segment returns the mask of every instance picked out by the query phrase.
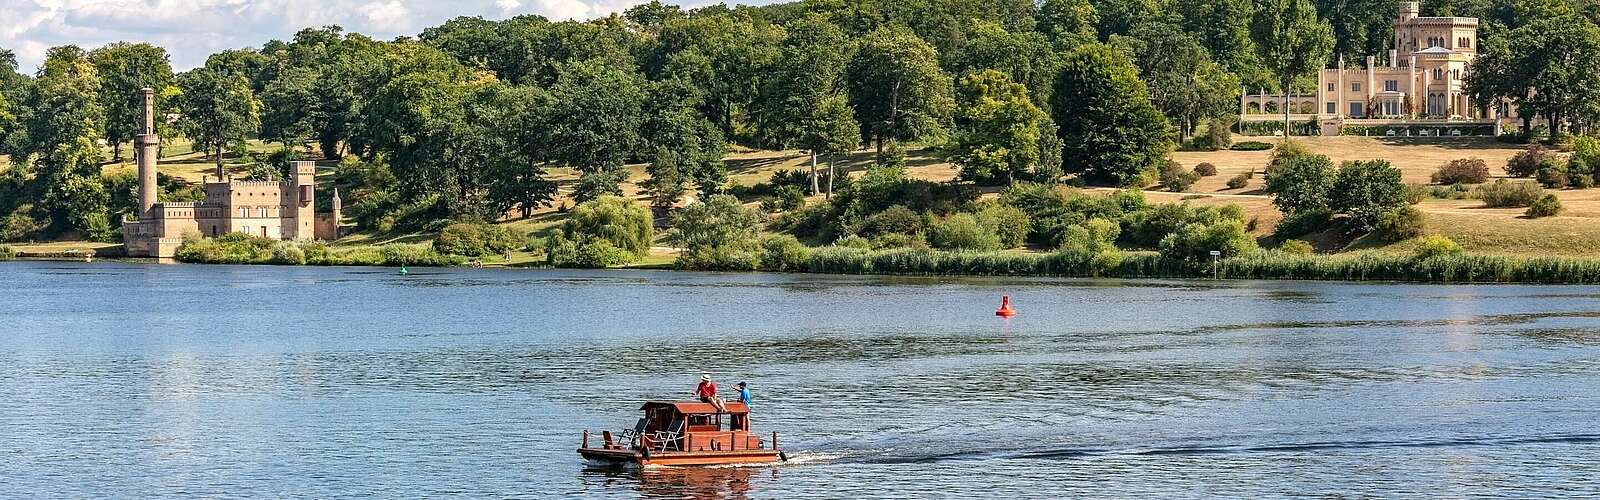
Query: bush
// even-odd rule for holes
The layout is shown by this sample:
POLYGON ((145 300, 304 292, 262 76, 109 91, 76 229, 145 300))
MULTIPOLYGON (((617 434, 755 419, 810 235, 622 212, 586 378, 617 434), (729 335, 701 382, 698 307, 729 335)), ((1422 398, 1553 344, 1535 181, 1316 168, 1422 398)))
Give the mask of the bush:
POLYGON ((1403 193, 1403 197, 1406 203, 1410 205, 1415 205, 1420 203, 1426 199, 1432 191, 1432 187, 1430 186, 1418 183, 1409 183, 1404 186, 1403 193))
POLYGON ((16 250, 12 247, 4 245, 0 245, 0 261, 12 260, 16 258, 17 254, 16 250))
POLYGON ((1407 205, 1401 172, 1385 160, 1347 162, 1341 166, 1330 192, 1330 207, 1335 213, 1344 213, 1355 226, 1364 229, 1372 229, 1383 214, 1407 205))
POLYGON ((703 202, 694 204, 681 210, 673 218, 669 240, 686 248, 673 264, 678 268, 700 270, 751 270, 759 267, 762 250, 756 239, 762 222, 761 214, 742 205, 737 198, 729 195, 714 195, 703 202))
POLYGON ((1529 206, 1525 213, 1526 217, 1535 218, 1554 216, 1560 214, 1563 210, 1562 202, 1553 194, 1545 194, 1529 206))
POLYGON ((907 248, 918 249, 927 249, 931 248, 922 234, 885 233, 873 237, 869 242, 870 248, 875 250, 907 248))
POLYGON ((1119 224, 1110 220, 1095 218, 1080 224, 1069 226, 1061 235, 1060 240, 1056 246, 1057 251, 1081 254, 1093 254, 1117 250, 1114 243, 1120 235, 1121 229, 1119 224))
POLYGON ((1219 173, 1215 165, 1207 162, 1203 162, 1195 166, 1193 170, 1194 173, 1202 177, 1216 176, 1219 173))
POLYGON ((1430 235, 1420 240, 1417 244, 1414 254, 1417 259, 1426 259, 1444 256, 1456 256, 1462 254, 1463 250, 1459 245, 1447 237, 1440 235, 1430 235))
POLYGON ((1028 215, 1018 208, 998 203, 990 203, 974 215, 980 224, 998 237, 1000 248, 1010 249, 1022 246, 1031 230, 1032 223, 1028 215))
POLYGON ((1266 142, 1256 141, 1243 141, 1234 144, 1228 149, 1238 151, 1263 151, 1272 149, 1272 144, 1266 142))
POLYGON ((272 252, 271 263, 281 265, 303 265, 307 263, 307 258, 306 254, 298 245, 293 242, 285 241, 279 241, 273 245, 272 252))
POLYGON ((774 190, 774 197, 763 201, 763 207, 766 211, 775 213, 780 212, 786 212, 798 209, 804 207, 805 203, 805 197, 803 192, 800 187, 791 184, 787 184, 779 187, 774 190))
POLYGON ((808 268, 812 250, 790 235, 771 235, 761 241, 762 252, 761 263, 761 269, 768 271, 781 272, 799 272, 808 268))
MULTIPOLYGON (((1572 153, 1568 160, 1568 172, 1573 178, 1582 177, 1589 177, 1589 185, 1593 184, 1593 176, 1600 173, 1600 139, 1590 136, 1577 136, 1572 139, 1572 153)), ((1576 179, 1573 184, 1577 184, 1576 179)))
POLYGON ((461 259, 442 255, 426 245, 418 244, 404 244, 394 243, 383 245, 380 249, 384 264, 390 266, 449 266, 459 264, 461 259))
POLYGON ((1391 242, 1401 241, 1421 236, 1424 230, 1424 217, 1421 211, 1411 206, 1405 206, 1387 212, 1380 216, 1373 230, 1373 235, 1381 240, 1391 242))
POLYGON ((579 204, 570 211, 570 219, 546 242, 546 259, 552 265, 558 267, 580 267, 584 268, 607 267, 634 262, 647 256, 653 239, 653 218, 648 208, 627 199, 613 196, 603 196, 579 204))
POLYGON ((1569 172, 1568 177, 1569 187, 1576 189, 1588 189, 1594 187, 1595 183, 1595 179, 1593 175, 1589 174, 1573 174, 1569 172))
POLYGON ((1533 175, 1540 169, 1545 167, 1551 160, 1552 154, 1547 148, 1538 144, 1531 144, 1523 151, 1518 153, 1508 160, 1505 170, 1510 177, 1528 177, 1533 175))
POLYGON ((934 223, 929 232, 929 241, 932 246, 939 249, 962 250, 991 251, 1000 248, 1001 243, 997 234, 984 228, 973 215, 964 213, 956 214, 934 223))
POLYGON ((1232 189, 1241 189, 1246 187, 1251 176, 1247 173, 1241 173, 1229 179, 1226 184, 1227 188, 1232 189))
POLYGON ((480 257, 503 254, 514 250, 521 245, 521 239, 509 229, 500 225, 472 223, 454 223, 445 227, 434 241, 434 249, 442 254, 480 257))
POLYGON ((26 241, 34 237, 45 226, 27 213, 32 207, 28 205, 23 205, 0 221, 0 242, 17 242, 26 241))
POLYGON ((1439 168, 1431 177, 1432 182, 1438 184, 1456 184, 1463 183, 1476 184, 1486 182, 1490 174, 1487 163, 1481 159, 1474 158, 1470 159, 1460 159, 1454 160, 1439 168))
POLYGON ((1323 209, 1298 212, 1287 216, 1275 227, 1274 236, 1281 239, 1297 237, 1322 231, 1329 227, 1333 215, 1330 211, 1323 209))
POLYGON ((903 234, 915 234, 922 231, 924 218, 903 205, 893 205, 882 211, 867 217, 862 224, 861 234, 870 237, 877 235, 894 233, 903 234))
POLYGON ((1190 262, 1202 262, 1211 260, 1210 251, 1221 251, 1221 258, 1229 258, 1253 252, 1258 248, 1254 239, 1245 230, 1244 223, 1236 220, 1228 219, 1209 224, 1192 223, 1169 235, 1161 241, 1160 252, 1163 257, 1190 262))
POLYGON ((851 235, 834 241, 833 246, 837 246, 865 250, 869 250, 874 248, 872 241, 857 235, 851 235))
POLYGON ((1331 159, 1323 155, 1303 154, 1294 154, 1294 147, 1288 146, 1280 150, 1269 169, 1265 180, 1266 190, 1272 194, 1274 205, 1287 215, 1305 211, 1317 211, 1327 209, 1329 202, 1329 191, 1333 186, 1337 175, 1331 159))
POLYGON ((1193 172, 1183 169, 1181 165, 1172 161, 1168 161, 1162 168, 1159 174, 1160 183, 1168 190, 1172 192, 1184 192, 1198 180, 1200 176, 1193 172))
POLYGON ((1528 207, 1544 195, 1544 189, 1534 182, 1522 181, 1508 181, 1504 179, 1499 179, 1494 182, 1482 185, 1478 189, 1478 195, 1484 202, 1484 206, 1489 208, 1510 207, 1528 207))
POLYGON ((1551 189, 1562 189, 1568 186, 1568 176, 1565 167, 1545 167, 1539 169, 1536 173, 1535 178, 1543 187, 1551 189))
POLYGON ((1284 253, 1292 255, 1310 255, 1314 254, 1314 249, 1311 244, 1305 241, 1296 239, 1291 239, 1281 243, 1278 250, 1284 253))

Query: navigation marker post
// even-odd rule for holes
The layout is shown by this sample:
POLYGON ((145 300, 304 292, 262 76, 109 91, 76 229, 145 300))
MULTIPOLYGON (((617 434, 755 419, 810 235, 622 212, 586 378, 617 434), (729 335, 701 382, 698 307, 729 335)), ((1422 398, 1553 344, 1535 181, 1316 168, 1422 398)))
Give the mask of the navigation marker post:
POLYGON ((1213 276, 1213 280, 1219 279, 1218 268, 1218 262, 1221 252, 1217 250, 1213 250, 1209 252, 1212 258, 1213 276))

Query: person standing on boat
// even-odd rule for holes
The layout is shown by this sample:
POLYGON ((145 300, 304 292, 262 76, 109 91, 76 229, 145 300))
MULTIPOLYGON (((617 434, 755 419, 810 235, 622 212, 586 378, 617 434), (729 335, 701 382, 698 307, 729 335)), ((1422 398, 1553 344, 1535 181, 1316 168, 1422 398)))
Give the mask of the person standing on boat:
POLYGON ((696 394, 700 401, 711 404, 720 412, 726 412, 725 406, 721 398, 717 397, 716 393, 717 389, 716 385, 710 376, 703 374, 696 390, 696 394))
POLYGON ((740 382, 737 386, 739 390, 738 396, 741 403, 748 407, 750 406, 752 398, 747 386, 747 382, 740 382))

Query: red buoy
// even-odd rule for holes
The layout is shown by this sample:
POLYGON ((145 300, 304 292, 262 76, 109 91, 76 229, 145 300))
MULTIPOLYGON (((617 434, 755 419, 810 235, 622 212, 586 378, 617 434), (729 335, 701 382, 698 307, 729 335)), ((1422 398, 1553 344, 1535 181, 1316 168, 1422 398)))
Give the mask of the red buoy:
POLYGON ((1005 317, 1011 317, 1016 315, 1016 311, 1011 308, 1009 301, 1009 296, 1002 296, 1002 303, 1000 307, 996 312, 996 316, 1005 317))

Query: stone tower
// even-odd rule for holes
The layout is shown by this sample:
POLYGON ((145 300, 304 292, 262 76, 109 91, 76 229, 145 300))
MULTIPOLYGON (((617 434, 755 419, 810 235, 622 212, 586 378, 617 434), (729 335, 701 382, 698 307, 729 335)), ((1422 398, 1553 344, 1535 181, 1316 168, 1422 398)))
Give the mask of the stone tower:
POLYGON ((294 161, 292 165, 292 180, 289 184, 291 192, 285 194, 289 199, 285 206, 284 218, 294 217, 291 225, 287 220, 283 227, 283 239, 294 240, 313 239, 315 235, 315 163, 311 161, 294 161))
POLYGON ((159 200, 157 173, 157 157, 160 140, 154 129, 154 89, 145 88, 141 90, 144 118, 140 133, 134 139, 139 181, 139 218, 148 217, 151 210, 159 200))

